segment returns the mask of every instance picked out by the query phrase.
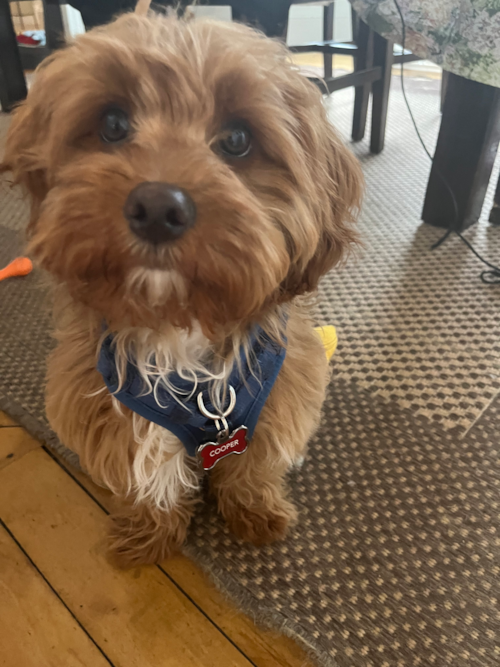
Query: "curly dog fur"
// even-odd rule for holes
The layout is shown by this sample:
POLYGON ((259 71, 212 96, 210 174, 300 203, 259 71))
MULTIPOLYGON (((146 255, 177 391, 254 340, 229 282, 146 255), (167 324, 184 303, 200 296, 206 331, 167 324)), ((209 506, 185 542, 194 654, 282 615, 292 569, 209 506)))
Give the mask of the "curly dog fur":
POLYGON ((82 465, 95 480, 108 486, 120 498, 121 508, 113 519, 111 538, 115 557, 122 566, 161 561, 182 544, 199 494, 200 470, 173 434, 122 407, 105 387, 96 366, 104 319, 115 336, 118 367, 133 350, 140 372, 146 376, 154 358, 156 377, 166 381, 171 371, 205 375, 221 387, 255 324, 279 338, 283 309, 288 311, 286 358, 245 455, 223 458, 209 476, 219 509, 236 535, 259 545, 283 537, 297 513, 286 493, 285 474, 303 452, 318 424, 328 376, 326 357, 301 296, 315 290, 320 278, 343 258, 357 240, 353 224, 362 189, 359 165, 337 137, 325 114, 320 91, 293 67, 285 47, 242 25, 127 14, 105 27, 94 29, 42 63, 25 103, 17 109, 10 128, 2 170, 9 169, 31 195, 30 249, 37 263, 52 276, 55 293, 55 349, 49 361, 46 395, 48 419, 63 443, 78 454, 82 465), (156 246, 133 234, 123 214, 129 192, 143 182, 173 183, 191 196, 197 211, 196 223, 180 239, 156 246), (233 157, 218 150, 225 126, 235 118, 251 131, 251 150, 243 157, 233 157), (116 144, 103 142, 100 131, 104 111, 112 106, 125 110, 132 126, 126 140, 116 144))

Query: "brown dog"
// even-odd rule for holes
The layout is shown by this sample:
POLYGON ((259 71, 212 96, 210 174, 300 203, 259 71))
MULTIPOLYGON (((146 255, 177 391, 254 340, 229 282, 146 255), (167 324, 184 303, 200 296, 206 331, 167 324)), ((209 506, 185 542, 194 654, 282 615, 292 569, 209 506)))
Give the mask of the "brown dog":
POLYGON ((321 276, 335 265, 357 239, 351 223, 360 198, 361 171, 328 122, 319 91, 291 65, 285 47, 242 25, 129 15, 82 37, 41 64, 26 102, 15 113, 7 141, 4 165, 31 194, 30 251, 55 282, 56 348, 49 361, 46 402, 49 421, 63 443, 78 454, 82 465, 95 480, 108 486, 121 500, 121 509, 113 518, 112 539, 115 553, 123 566, 160 561, 183 542, 198 494, 202 472, 196 456, 174 432, 134 410, 106 385, 96 365, 103 341, 107 342, 118 393, 128 386, 131 366, 143 385, 134 398, 163 404, 160 396, 169 396, 182 422, 199 392, 218 418, 218 454, 234 444, 229 431, 231 415, 222 420, 234 376, 243 375, 242 387, 259 376, 259 348, 287 351, 245 453, 221 458, 209 476, 221 512, 237 536, 258 544, 282 538, 297 512, 287 499, 283 480, 288 468, 304 454, 306 444, 317 427, 328 375, 324 350, 299 295, 315 290, 321 276), (172 377, 193 383, 189 392, 179 390, 172 377))

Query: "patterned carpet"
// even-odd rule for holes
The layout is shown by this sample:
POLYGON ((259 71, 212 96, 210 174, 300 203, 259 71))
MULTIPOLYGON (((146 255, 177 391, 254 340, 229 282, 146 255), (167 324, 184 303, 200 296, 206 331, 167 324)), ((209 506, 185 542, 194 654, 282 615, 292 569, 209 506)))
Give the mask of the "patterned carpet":
MULTIPOLYGON (((452 238, 434 252, 429 248, 444 233, 419 221, 430 163, 419 144, 397 87, 392 91, 387 147, 380 156, 368 155, 366 145, 355 146, 355 152, 363 163, 367 193, 361 224, 365 246, 365 256, 342 273, 334 274, 323 282, 320 301, 322 318, 335 321, 341 331, 339 351, 335 358, 337 379, 350 381, 397 405, 459 434, 466 432, 490 404, 500 388, 499 288, 485 285, 477 279, 482 267, 458 238, 452 238)), ((411 89, 410 96, 419 127, 428 147, 433 148, 440 122, 438 95, 429 92, 417 94, 411 89)), ((487 257, 500 261, 500 229, 486 224, 498 171, 497 165, 483 213, 483 223, 467 233, 468 239, 487 257)), ((349 115, 349 97, 332 97, 332 117, 349 115)))
MULTIPOLYGON (((363 164, 367 185, 366 201, 360 223, 365 245, 363 253, 342 272, 328 276, 321 287, 317 319, 337 324, 340 344, 334 359, 335 373, 324 412, 324 421, 302 469, 291 477, 292 494, 301 511, 299 524, 284 543, 260 549, 243 545, 230 535, 210 502, 197 514, 186 550, 240 606, 260 622, 274 626, 302 641, 317 664, 339 667, 494 667, 500 662, 500 520, 500 288, 479 282, 481 266, 458 239, 452 238, 436 251, 428 249, 443 231, 421 225, 419 218, 430 165, 413 132, 397 86, 391 93, 386 149, 380 156, 370 156, 366 140, 353 148, 363 164)), ((43 416, 42 384, 44 359, 50 346, 49 321, 37 275, 0 284, 0 409, 6 409, 37 435, 57 447, 43 416)), ((0 264, 6 264, 18 250, 18 232, 25 223, 26 207, 5 185, 0 186, 0 264)), ((432 150, 439 126, 439 95, 435 85, 412 83, 410 98, 423 135, 432 150)), ((500 262, 500 231, 482 221, 466 234, 480 252, 500 262)), ((352 90, 336 93, 330 100, 331 118, 347 139, 352 111, 352 90)), ((491 187, 485 208, 486 218, 492 196, 491 187)), ((0 130, 8 120, 0 117, 0 130)))

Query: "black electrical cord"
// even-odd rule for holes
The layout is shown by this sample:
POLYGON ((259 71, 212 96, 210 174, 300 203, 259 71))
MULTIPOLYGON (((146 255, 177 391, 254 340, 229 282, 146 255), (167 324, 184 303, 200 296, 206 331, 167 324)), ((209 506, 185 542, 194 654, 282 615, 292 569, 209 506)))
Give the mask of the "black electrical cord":
MULTIPOLYGON (((453 206, 454 216, 451 224, 445 235, 438 240, 431 248, 432 251, 437 248, 446 241, 451 234, 455 233, 462 241, 474 254, 479 260, 489 267, 489 270, 485 270, 481 272, 480 277, 483 282, 489 284, 500 284, 500 268, 494 265, 482 257, 475 249, 472 245, 460 232, 456 230, 458 219, 458 205, 453 190, 440 170, 434 165, 434 168, 436 173, 449 193, 453 206)), ((406 24, 400 7, 397 0, 393 0, 401 20, 402 28, 402 45, 401 74, 401 87, 404 100, 417 136, 425 152, 433 164, 434 164, 434 159, 427 148, 422 138, 406 95, 404 83, 404 58, 406 38, 406 24)))

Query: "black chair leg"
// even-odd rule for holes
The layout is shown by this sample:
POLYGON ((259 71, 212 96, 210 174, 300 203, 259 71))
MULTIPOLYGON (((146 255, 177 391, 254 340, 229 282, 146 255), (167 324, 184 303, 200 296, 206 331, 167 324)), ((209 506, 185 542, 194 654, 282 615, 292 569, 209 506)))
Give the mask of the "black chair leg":
MULTIPOLYGON (((324 7, 323 18, 323 41, 329 41, 333 40, 334 14, 334 2, 331 2, 324 7)), ((324 53, 323 60, 324 58, 324 79, 328 79, 332 77, 333 72, 332 67, 333 61, 333 57, 331 53, 324 53)))
POLYGON ((52 51, 62 47, 65 43, 64 27, 59 0, 44 0, 43 4, 46 35, 46 41, 48 48, 52 51))
POLYGON ((374 66, 380 66, 382 75, 381 78, 373 83, 372 92, 372 120, 370 144, 370 151, 375 154, 380 153, 384 148, 389 96, 393 61, 393 43, 378 34, 374 34, 374 66))
POLYGON ((0 0, 0 101, 3 111, 10 111, 14 105, 26 98, 27 90, 16 37, 14 29, 8 0, 0 0))
MULTIPOLYGON (((356 142, 363 139, 365 132, 368 107, 371 89, 371 82, 355 88, 355 96, 352 131, 352 140, 356 142)), ((356 31, 358 51, 355 61, 355 71, 367 69, 373 67, 374 43, 374 33, 363 21, 359 20, 356 31)))
POLYGON ((358 14, 351 7, 351 12, 352 34, 352 41, 356 44, 358 44, 358 34, 359 24, 360 20, 358 14))

